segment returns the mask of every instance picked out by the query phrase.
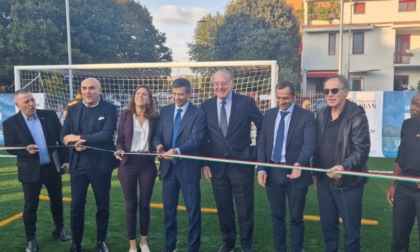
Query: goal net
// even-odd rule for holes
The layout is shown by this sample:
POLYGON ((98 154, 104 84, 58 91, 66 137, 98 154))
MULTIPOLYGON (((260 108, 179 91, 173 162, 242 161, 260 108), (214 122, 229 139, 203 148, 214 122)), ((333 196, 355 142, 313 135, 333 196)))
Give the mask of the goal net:
POLYGON ((211 75, 219 69, 227 69, 233 73, 235 79, 234 92, 246 95, 253 98, 262 112, 275 105, 275 97, 273 92, 277 81, 278 68, 276 61, 231 61, 225 62, 147 63, 113 64, 67 65, 33 66, 15 66, 15 89, 26 89, 34 93, 44 93, 44 108, 57 111, 59 118, 64 121, 63 111, 68 101, 74 97, 77 90, 80 86, 81 81, 88 77, 98 78, 102 86, 102 97, 118 107, 119 112, 124 110, 136 87, 140 85, 148 85, 152 92, 158 109, 172 102, 172 93, 171 84, 177 78, 182 77, 190 80, 193 88, 193 93, 190 99, 193 104, 199 105, 205 100, 213 96, 213 91, 211 83, 211 75))

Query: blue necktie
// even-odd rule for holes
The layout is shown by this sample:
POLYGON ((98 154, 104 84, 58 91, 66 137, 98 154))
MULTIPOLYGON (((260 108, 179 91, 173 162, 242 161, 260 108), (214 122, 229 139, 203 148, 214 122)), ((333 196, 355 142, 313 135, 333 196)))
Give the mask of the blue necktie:
POLYGON ((219 126, 222 132, 224 137, 226 137, 228 125, 227 120, 227 115, 225 107, 226 101, 224 100, 223 99, 221 103, 220 116, 220 124, 219 126))
POLYGON ((285 117, 289 112, 280 111, 281 119, 278 127, 277 132, 274 150, 273 157, 273 161, 276 163, 281 163, 282 151, 284 137, 285 125, 285 117))
MULTIPOLYGON (((176 146, 176 141, 178 132, 180 127, 181 121, 181 115, 182 109, 177 109, 177 112, 174 121, 173 126, 172 137, 171 148, 175 148, 176 146)), ((176 164, 178 160, 176 159, 178 158, 174 158, 172 161, 173 164, 176 164)))

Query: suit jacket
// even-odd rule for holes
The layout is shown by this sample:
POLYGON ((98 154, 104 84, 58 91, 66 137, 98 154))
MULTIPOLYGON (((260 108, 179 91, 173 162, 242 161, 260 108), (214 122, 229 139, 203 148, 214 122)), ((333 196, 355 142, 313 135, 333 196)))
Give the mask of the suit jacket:
MULTIPOLYGON (((285 157, 287 165, 292 165, 297 162, 302 166, 309 166, 311 158, 314 152, 316 140, 316 130, 315 121, 313 113, 300 107, 295 105, 292 113, 287 135, 285 157)), ((262 130, 258 140, 258 162, 271 162, 274 139, 275 123, 279 108, 277 107, 267 111, 263 121, 262 130)), ((291 169, 271 168, 263 166, 258 166, 258 171, 266 171, 268 176, 279 181, 287 183, 289 180, 285 175, 291 173, 291 169)), ((302 171, 301 178, 290 180, 292 184, 302 187, 306 187, 312 183, 312 179, 311 172, 307 171, 302 171)))
MULTIPOLYGON (((200 155, 200 148, 204 135, 206 123, 205 113, 199 108, 190 103, 182 118, 182 119, 176 140, 176 148, 179 148, 181 154, 190 155, 200 155)), ((160 160, 160 178, 162 179, 166 177, 170 169, 175 169, 179 179, 180 179, 184 182, 192 182, 200 179, 201 175, 201 161, 189 159, 178 159, 177 165, 171 165, 171 160, 160 160)), ((173 124, 174 120, 175 104, 170 104, 161 109, 158 125, 156 129, 156 133, 153 140, 153 145, 155 148, 160 144, 164 145, 164 151, 171 149, 172 133, 173 124)))
MULTIPOLYGON (((125 111, 121 113, 118 125, 118 132, 116 144, 116 150, 122 150, 125 152, 130 152, 133 138, 133 114, 125 111)), ((155 133, 155 129, 157 124, 157 119, 149 119, 149 136, 148 134, 149 151, 151 152, 154 150, 152 141, 155 133)), ((120 162, 120 166, 124 166, 130 156, 125 154, 120 162)), ((149 160, 154 163, 155 156, 147 156, 151 159, 149 160)))
MULTIPOLYGON (((203 144, 203 153, 211 157, 256 161, 256 152, 254 146, 251 146, 251 139, 250 135, 251 129, 251 122, 253 122, 257 128, 257 136, 261 129, 263 116, 256 105, 255 101, 250 97, 234 93, 232 93, 232 105, 226 137, 224 137, 219 127, 217 109, 217 97, 211 98, 202 103, 201 107, 206 112, 207 120, 207 127, 206 138, 203 144)), ((212 176, 216 178, 221 178, 225 171, 226 163, 213 162, 209 162, 204 165, 209 165, 212 173, 212 176)))
MULTIPOLYGON (((87 150, 92 152, 96 159, 99 170, 105 173, 112 172, 112 170, 118 166, 118 160, 114 157, 113 152, 115 148, 113 137, 117 124, 117 109, 115 106, 101 98, 94 115, 90 117, 88 122, 81 122, 81 113, 82 109, 85 105, 81 102, 69 107, 68 113, 65 119, 61 133, 61 139, 63 139, 65 135, 72 134, 81 135, 81 139, 86 139, 85 145, 92 147, 108 150, 108 151, 89 149, 87 150), (82 123, 84 127, 88 126, 88 134, 81 134, 81 123, 82 123)), ((70 148, 70 173, 72 173, 76 167, 79 154, 74 148, 70 148)))
MULTIPOLYGON (((21 112, 19 112, 3 122, 3 129, 5 146, 24 147, 31 144, 36 144, 21 112)), ((40 175, 40 161, 39 154, 30 154, 26 149, 19 149, 17 150, 8 150, 8 153, 17 156, 18 180, 23 183, 35 183, 39 181, 40 175)), ((63 145, 60 139, 61 124, 55 112, 53 111, 37 109, 36 113, 41 123, 45 141, 47 146, 59 146, 63 145)), ((66 148, 49 148, 48 150, 52 162, 51 154, 57 149, 59 152, 62 163, 68 162, 68 152, 66 148)))

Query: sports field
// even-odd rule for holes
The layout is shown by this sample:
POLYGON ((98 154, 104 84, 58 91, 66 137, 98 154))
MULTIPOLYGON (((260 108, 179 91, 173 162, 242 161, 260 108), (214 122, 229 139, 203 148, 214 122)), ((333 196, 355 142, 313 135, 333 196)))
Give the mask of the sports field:
MULTIPOLYGON (((17 180, 17 174, 15 164, 15 158, 0 158, 0 251, 24 251, 26 245, 23 222, 19 216, 23 206, 23 195, 20 183, 17 180)), ((371 179, 365 188, 363 217, 368 225, 362 225, 362 250, 368 252, 390 251, 391 235, 392 210, 386 201, 385 195, 390 181, 378 179, 371 179)), ((107 244, 111 251, 128 251, 128 242, 126 236, 124 216, 125 212, 123 196, 115 169, 112 183, 111 200, 111 213, 108 232, 107 244)), ((216 252, 221 242, 217 216, 213 211, 215 207, 211 186, 207 181, 202 180, 202 207, 206 208, 202 215, 202 235, 201 252, 216 252)), ((272 242, 271 225, 268 202, 264 189, 255 183, 255 228, 254 251, 258 252, 273 251, 272 242)), ((49 209, 49 201, 42 196, 38 212, 37 233, 38 250, 56 252, 69 250, 70 242, 62 242, 54 240, 50 234, 53 224, 49 209)), ((318 215, 318 206, 315 190, 311 186, 307 198, 306 214, 305 251, 323 251, 322 238, 320 223, 316 220, 318 215)), ((162 183, 157 179, 153 198, 151 228, 149 235, 149 246, 152 251, 161 251, 164 245, 163 224, 163 211, 160 207, 162 202, 161 191, 162 183)), ((95 251, 96 234, 94 197, 90 189, 86 211, 85 232, 83 244, 84 251, 95 251)), ((187 251, 188 222, 186 212, 180 208, 178 220, 178 251, 182 252, 187 251)), ((370 170, 392 170, 394 160, 388 159, 370 158, 369 163, 370 170)), ((69 175, 65 174, 63 178, 63 191, 65 199, 70 199, 69 175)), ((418 251, 419 245, 417 240, 418 234, 417 227, 414 227, 410 251, 418 251)), ((70 233, 69 222, 70 202, 64 201, 66 231, 70 233)), ((44 188, 41 195, 46 196, 47 192, 44 188)), ((240 251, 239 243, 237 242, 236 251, 240 251)), ((180 203, 182 207, 183 202, 181 197, 180 203)))

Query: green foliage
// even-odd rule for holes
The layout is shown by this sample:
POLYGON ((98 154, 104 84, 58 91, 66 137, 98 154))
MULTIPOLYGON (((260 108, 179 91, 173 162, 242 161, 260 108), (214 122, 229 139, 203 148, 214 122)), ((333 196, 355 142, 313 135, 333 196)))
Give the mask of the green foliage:
MULTIPOLYGON (((165 34, 158 32, 153 25, 151 16, 147 9, 134 0, 92 0, 88 2, 81 0, 71 0, 70 5, 70 14, 73 64, 124 62, 149 62, 172 61, 172 51, 165 46, 166 38, 165 34)), ((0 42, 0 83, 11 83, 13 78, 13 65, 67 64, 67 41, 65 7, 65 1, 45 0, 3 0, 0 4, 0 42)))
POLYGON ((324 2, 314 2, 312 8, 312 12, 317 16, 313 19, 317 19, 321 20, 330 21, 333 19, 339 18, 340 5, 338 1, 336 0, 329 0, 328 3, 324 2))
POLYGON ((420 91, 420 79, 417 84, 417 90, 420 91))
POLYGON ((196 29, 193 43, 189 44, 190 52, 190 58, 197 61, 220 60, 277 60, 281 70, 287 68, 289 72, 293 72, 289 76, 292 81, 298 82, 300 73, 300 58, 298 54, 298 50, 300 39, 298 23, 292 9, 283 0, 237 0, 229 2, 222 18, 219 13, 214 17, 210 15, 204 17, 203 22, 199 23, 196 29))

